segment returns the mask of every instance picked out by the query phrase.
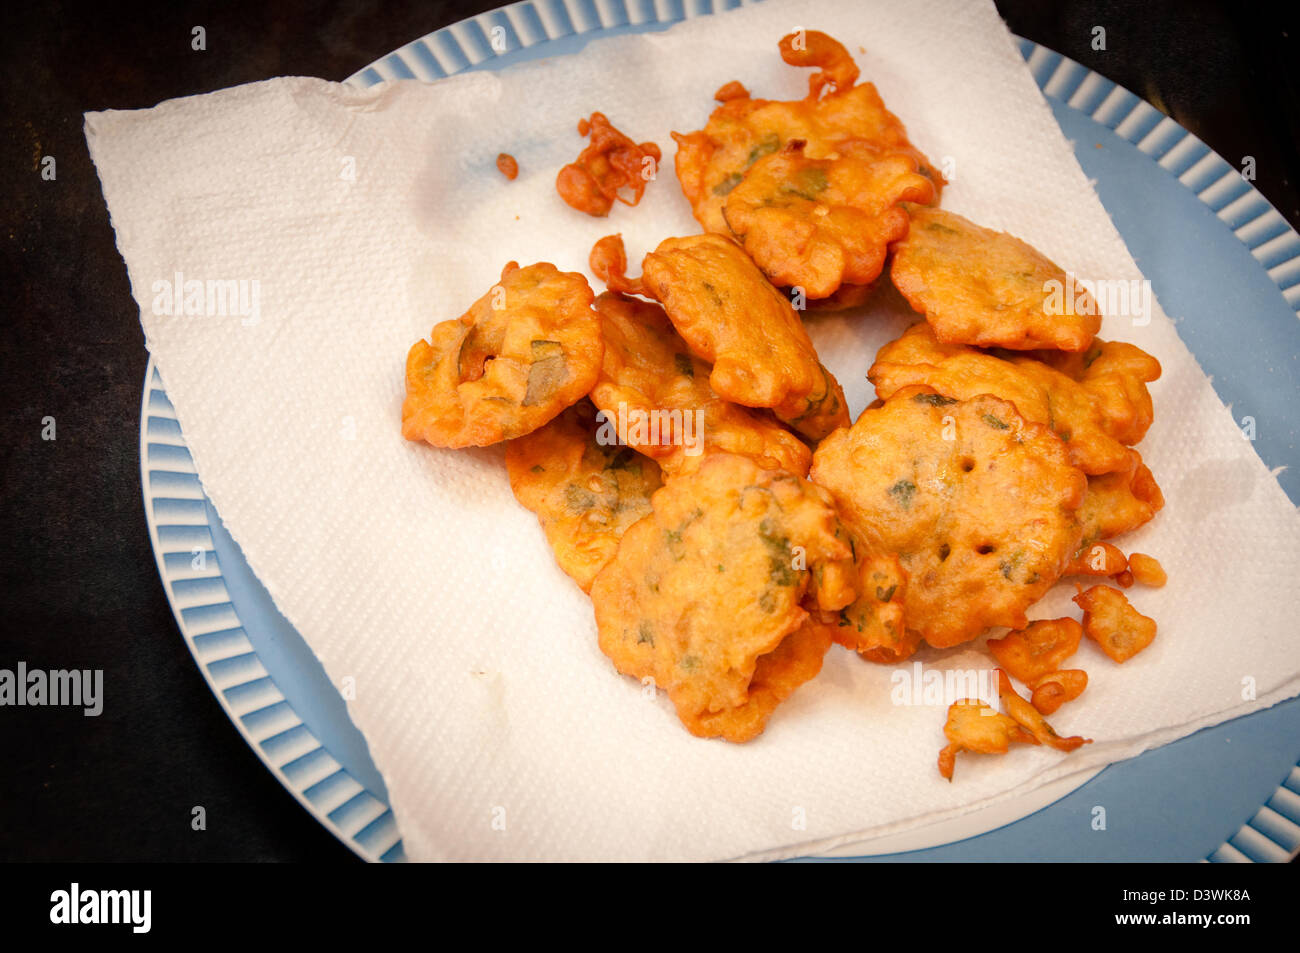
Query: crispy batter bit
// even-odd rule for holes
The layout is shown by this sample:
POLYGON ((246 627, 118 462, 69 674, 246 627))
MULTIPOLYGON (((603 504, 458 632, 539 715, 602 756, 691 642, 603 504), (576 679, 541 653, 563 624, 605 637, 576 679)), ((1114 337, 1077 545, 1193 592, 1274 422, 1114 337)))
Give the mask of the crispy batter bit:
POLYGON ((1047 723, 1042 714, 1028 701, 1016 693, 1005 671, 999 670, 999 696, 1003 706, 1009 715, 1024 728, 1040 743, 1064 752, 1072 751, 1092 741, 1079 736, 1062 737, 1047 723))
POLYGON ((661 484, 659 465, 628 447, 600 441, 595 407, 584 399, 538 430, 507 443, 506 464, 512 489, 518 501, 537 515, 561 569, 575 580, 584 591, 589 591, 595 575, 613 558, 625 529, 650 512, 650 496, 661 484))
POLYGON ((730 234, 722 208, 726 198, 759 159, 777 152, 792 140, 803 140, 808 158, 821 159, 850 154, 870 159, 902 154, 916 160, 920 174, 931 180, 937 195, 943 184, 942 176, 910 142, 903 124, 886 108, 873 83, 855 84, 859 71, 840 43, 817 31, 800 31, 781 40, 782 57, 791 65, 821 67, 810 79, 810 95, 801 101, 777 101, 752 98, 739 84, 727 84, 716 96, 722 103, 714 110, 703 130, 672 134, 678 145, 675 164, 678 180, 698 222, 709 232, 730 234))
POLYGON ((897 246, 891 269, 893 283, 916 311, 925 315, 940 342, 1015 349, 1051 348, 1069 351, 1086 350, 1100 326, 1101 317, 1094 300, 1081 289, 1078 297, 1063 297, 1068 282, 1064 271, 1031 246, 1013 236, 977 226, 961 216, 935 208, 915 208, 909 235, 897 246), (1059 301, 1051 296, 1049 282, 1061 290, 1059 301))
POLYGON ((1097 341, 1094 349, 1103 372, 1096 374, 1086 371, 1077 379, 1029 356, 1000 357, 963 344, 941 344, 931 325, 922 321, 882 348, 868 374, 880 397, 886 399, 902 387, 925 384, 946 396, 964 400, 980 394, 991 394, 1014 403, 1024 418, 1049 427, 1066 443, 1071 462, 1088 474, 1106 474, 1130 468, 1135 454, 1128 446, 1141 440, 1152 421, 1152 404, 1145 383, 1159 376, 1159 364, 1152 358, 1142 362, 1134 360, 1127 346, 1097 341), (1126 356, 1122 362, 1103 363, 1107 354, 1115 356, 1122 351, 1126 356))
POLYGON ((914 157, 899 154, 869 158, 850 156, 819 159, 807 158, 803 140, 791 140, 781 151, 758 160, 726 198, 723 211, 728 226, 757 265, 775 285, 802 288, 809 299, 823 299, 835 293, 843 284, 868 285, 880 276, 889 245, 908 235, 909 218, 901 203, 934 201, 934 183, 920 174, 914 157))
POLYGON ((1161 564, 1153 557, 1140 553, 1132 553, 1128 559, 1128 568, 1135 580, 1143 585, 1155 588, 1163 587, 1167 581, 1167 575, 1161 564))
POLYGON ((1078 669, 1050 672, 1028 685, 1032 692, 1031 703, 1035 709, 1044 715, 1054 714, 1063 704, 1079 697, 1086 688, 1088 680, 1086 672, 1078 669))
POLYGON ((778 45, 782 60, 789 65, 799 67, 820 67, 809 79, 809 99, 817 100, 828 86, 833 93, 846 91, 853 86, 859 75, 859 68, 843 45, 825 33, 813 30, 798 30, 782 38, 778 45))
POLYGON ((1096 642, 1105 654, 1116 662, 1123 663, 1145 649, 1155 639, 1157 628, 1155 621, 1139 613, 1129 602, 1122 592, 1107 586, 1098 585, 1080 593, 1072 600, 1084 610, 1083 629, 1085 635, 1096 642))
POLYGON ((726 102, 735 99, 748 99, 750 94, 746 87, 738 81, 733 80, 725 84, 716 91, 713 98, 718 102, 726 102))
POLYGON ((1115 576, 1128 569, 1128 561, 1121 550, 1108 543, 1093 543, 1093 545, 1081 547, 1071 560, 1064 575, 1115 576))
POLYGON ((1011 743, 1039 744, 1033 735, 1007 714, 996 711, 983 702, 964 698, 950 706, 943 732, 950 743, 941 750, 938 761, 940 775, 951 782, 953 777, 956 755, 962 751, 989 754, 1006 754, 1011 743))
POLYGON ((661 154, 659 147, 651 142, 637 144, 613 126, 604 114, 595 111, 588 120, 581 120, 577 129, 582 136, 590 136, 590 140, 575 162, 563 167, 557 177, 556 187, 563 200, 572 207, 595 217, 607 216, 615 199, 631 207, 638 204, 650 179, 654 176, 661 154), (619 191, 626 188, 633 192, 630 198, 623 197, 619 191))
POLYGON ((595 307, 601 317, 605 349, 601 372, 591 392, 592 401, 621 429, 620 439, 641 452, 655 458, 669 475, 692 470, 709 454, 722 452, 746 455, 764 468, 785 470, 800 476, 807 475, 812 456, 806 445, 764 412, 746 408, 720 398, 709 384, 711 369, 707 363, 693 355, 658 304, 606 292, 596 299, 595 307))
POLYGON ((1092 741, 1079 736, 1062 738, 1033 705, 1015 692, 1005 672, 999 670, 999 696, 1005 713, 996 712, 984 703, 968 699, 959 701, 950 707, 944 732, 950 743, 939 753, 939 773, 951 782, 957 754, 962 751, 995 754, 1006 754, 1011 743, 1044 744, 1064 752, 1070 752, 1092 741))
POLYGON ((749 407, 768 408, 809 440, 818 440, 850 421, 841 387, 821 363, 802 323, 788 300, 771 285, 735 241, 716 235, 668 238, 643 259, 641 284, 662 304, 674 326, 695 354, 712 364, 710 382, 714 391, 724 398, 749 407))
POLYGON ((819 609, 836 612, 854 598, 852 553, 828 494, 792 473, 763 469, 746 457, 717 453, 706 458, 694 472, 674 477, 652 497, 653 512, 625 532, 614 560, 597 576, 591 591, 601 648, 620 672, 641 679, 648 677, 667 692, 682 722, 693 734, 743 743, 760 733, 775 706, 820 669, 821 656, 830 644, 830 633, 800 605, 807 598, 819 609))
POLYGON ((815 452, 811 479, 832 491, 845 521, 876 553, 897 553, 908 578, 905 606, 906 624, 936 648, 968 642, 992 626, 1025 627, 1025 612, 1058 578, 1079 545, 1080 528, 1076 515, 1087 482, 1083 474, 1068 463, 1062 442, 1045 427, 1024 421, 1011 403, 985 395, 964 402, 945 397, 926 387, 901 389, 879 408, 868 408, 851 428, 840 430, 823 441, 815 452))
POLYGON ((496 159, 496 167, 507 179, 512 181, 516 179, 519 171, 517 160, 511 155, 507 153, 500 153, 496 159))
POLYGON ((1003 638, 988 641, 987 646, 1000 667, 1023 683, 1030 684, 1058 669, 1077 649, 1083 635, 1082 625, 1071 617, 1035 621, 1022 629, 1013 631, 1003 638))
POLYGON ((402 414, 403 436, 441 447, 485 446, 532 432, 581 399, 594 385, 603 354, 599 317, 591 307, 594 295, 582 274, 560 272, 548 262, 521 268, 512 261, 504 268, 500 283, 476 301, 462 317, 441 322, 434 327, 429 341, 418 340, 409 351, 406 366, 406 394, 402 414))

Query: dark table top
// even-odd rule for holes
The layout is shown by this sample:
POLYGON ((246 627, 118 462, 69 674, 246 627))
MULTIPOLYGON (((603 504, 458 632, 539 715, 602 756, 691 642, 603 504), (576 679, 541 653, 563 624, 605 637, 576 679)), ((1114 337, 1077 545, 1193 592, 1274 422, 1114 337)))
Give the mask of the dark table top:
MULTIPOLYGON (((62 708, 0 708, 0 860, 353 860, 353 856, 292 799, 244 743, 207 688, 178 632, 156 571, 141 504, 137 426, 146 355, 139 320, 81 129, 86 109, 149 107, 160 101, 289 73, 339 80, 412 39, 498 4, 490 2, 383 3, 373 0, 181 2, 5 4, 0 16, 3 182, 0 267, 5 295, 0 362, 0 667, 103 669, 107 700, 98 718, 62 708), (57 179, 48 182, 39 175, 42 157, 55 156, 57 179), (207 51, 191 50, 191 28, 206 28, 207 51), (193 807, 205 807, 207 830, 191 830, 193 807), (45 417, 56 418, 56 440, 40 438, 45 417)), ((1295 225, 1300 224, 1296 30, 1277 6, 1235 2, 1145 3, 997 0, 1012 30, 1074 59, 1148 99, 1234 164, 1254 156, 1257 188, 1295 225), (1107 50, 1092 50, 1093 26, 1106 27, 1107 50)))

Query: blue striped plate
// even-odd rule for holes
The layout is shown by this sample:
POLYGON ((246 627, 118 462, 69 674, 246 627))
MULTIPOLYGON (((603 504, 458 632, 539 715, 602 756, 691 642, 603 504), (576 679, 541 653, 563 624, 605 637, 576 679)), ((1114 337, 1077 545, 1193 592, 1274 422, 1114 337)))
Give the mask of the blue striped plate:
MULTIPOLYGON (((1275 469, 1297 463, 1294 435, 1300 427, 1294 366, 1300 344, 1300 238, 1232 164, 1134 94, 1050 50, 1021 39, 1021 53, 1117 226, 1224 401, 1270 423, 1257 431, 1256 450, 1275 469), (1260 354, 1284 370, 1261 374, 1260 354)), ((382 780, 338 693, 308 647, 277 610, 206 499, 165 388, 150 360, 141 410, 140 451, 145 510, 158 568, 182 635, 215 696, 242 735, 275 776, 326 828, 366 860, 405 860, 382 780)), ((1071 792, 1068 785, 905 838, 855 846, 849 851, 886 860, 1148 860, 1287 861, 1300 853, 1300 767, 1296 767, 1300 699, 1223 724, 1103 770, 1071 792), (1087 823, 1093 804, 1108 804, 1108 832, 1099 836, 1087 823)), ((716 9, 712 0, 525 0, 440 29, 374 62, 347 81, 362 88, 396 77, 429 81, 470 69, 498 69, 533 58, 577 53, 592 37, 660 29, 716 9)), ((1300 498, 1300 467, 1291 466, 1278 477, 1293 501, 1300 498)), ((719 0, 718 10, 742 5, 719 0)))

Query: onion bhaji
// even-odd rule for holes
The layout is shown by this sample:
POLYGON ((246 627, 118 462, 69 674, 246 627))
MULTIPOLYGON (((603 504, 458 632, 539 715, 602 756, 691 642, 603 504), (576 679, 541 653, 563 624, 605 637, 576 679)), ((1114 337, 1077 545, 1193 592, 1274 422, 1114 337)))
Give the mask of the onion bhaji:
POLYGON ((1074 352, 1086 350, 1101 325, 1101 314, 1085 290, 1065 301, 1066 273, 1034 248, 1014 236, 983 228, 956 214, 935 208, 914 208, 908 236, 896 245, 890 276, 903 297, 933 326, 937 339, 944 343, 1015 349, 1050 348, 1074 352), (1047 282, 1056 282, 1058 302, 1052 298, 1047 282))
POLYGON ((895 154, 912 158, 919 173, 933 183, 936 201, 944 179, 910 142, 902 122, 887 110, 873 83, 856 84, 859 70, 843 46, 828 35, 815 31, 798 31, 780 40, 781 57, 790 65, 821 68, 810 79, 810 94, 804 100, 778 101, 752 98, 740 83, 728 83, 714 96, 721 101, 701 131, 672 134, 678 146, 675 163, 678 180, 698 222, 710 233, 730 234, 722 209, 727 198, 759 159, 778 152, 791 140, 803 140, 807 157, 820 160, 848 154, 871 159, 895 154))
POLYGON ((1083 630, 1085 635, 1097 643, 1104 653, 1117 663, 1123 663, 1149 646, 1156 636, 1157 626, 1155 621, 1139 613, 1121 591, 1104 585, 1098 585, 1080 593, 1072 600, 1083 609, 1083 630))
POLYGON ((819 609, 835 612, 855 598, 852 550, 828 494, 804 479, 784 471, 764 469, 743 455, 710 454, 693 472, 676 476, 652 497, 653 512, 626 530, 614 559, 597 576, 591 590, 601 648, 620 672, 641 679, 648 677, 666 691, 684 725, 695 735, 744 742, 759 734, 774 708, 802 683, 817 674, 831 634, 800 605, 807 597, 819 609))
POLYGON ((593 217, 605 217, 616 200, 632 207, 638 204, 661 159, 661 151, 655 143, 648 142, 637 144, 613 126, 604 114, 595 111, 589 119, 582 119, 578 125, 579 134, 591 138, 575 162, 564 166, 557 175, 556 187, 562 199, 570 206, 593 217), (631 198, 624 198, 619 192, 625 188, 632 191, 631 198))
POLYGON ((705 455, 718 452, 738 453, 752 458, 762 467, 806 475, 811 463, 811 452, 803 442, 762 411, 746 408, 720 398, 709 385, 711 366, 690 352, 659 304, 607 292, 596 298, 595 307, 600 316, 605 347, 601 371, 590 397, 621 432, 620 440, 657 460, 667 476, 695 468, 705 455), (635 427, 635 419, 658 426, 635 427))
POLYGON ((1085 494, 1086 476, 1069 463, 1063 444, 1049 429, 1023 419, 1012 404, 986 394, 961 402, 924 387, 901 389, 879 407, 868 407, 853 426, 830 435, 816 450, 810 478, 831 491, 846 522, 874 553, 897 553, 908 578, 904 607, 906 624, 934 647, 947 647, 970 641, 992 626, 1022 627, 1028 622, 1024 611, 1046 593, 1078 549, 1081 531, 1076 512, 1085 494))
POLYGON ((880 398, 886 399, 903 386, 926 385, 946 396, 963 399, 987 393, 1012 402, 1026 419, 1050 427, 1064 440, 1072 463, 1088 474, 1104 474, 1127 468, 1134 453, 1126 446, 1142 439, 1153 418, 1150 396, 1144 383, 1159 377, 1159 363, 1132 346, 1097 342, 1095 367, 1108 354, 1126 354, 1123 359, 1103 365, 1103 372, 1094 376, 1087 370, 1077 379, 1029 356, 1001 357, 966 345, 940 343, 931 324, 919 321, 897 339, 881 348, 868 374, 880 398), (1130 351, 1136 351, 1148 360, 1136 361, 1130 351))
POLYGON ((597 573, 612 559, 625 530, 650 512, 650 496, 661 484, 659 464, 627 447, 600 440, 595 407, 585 398, 539 429, 506 445, 506 463, 510 484, 518 502, 537 515, 559 565, 586 593, 597 573))
POLYGON ((595 382, 603 353, 599 316, 591 307, 594 296, 583 274, 561 272, 547 262, 521 268, 512 261, 503 270, 500 283, 477 300, 463 316, 435 324, 429 341, 417 340, 408 353, 406 365, 406 395, 402 410, 402 436, 447 448, 488 445, 535 431, 587 394, 595 382))
POLYGON ((757 265, 775 285, 801 288, 808 299, 825 299, 845 285, 868 285, 880 276, 889 245, 907 236, 910 218, 900 203, 933 201, 934 183, 918 173, 915 158, 898 154, 869 159, 850 156, 817 159, 806 157, 803 140, 791 140, 778 152, 758 160, 726 198, 723 211, 728 227, 757 265))

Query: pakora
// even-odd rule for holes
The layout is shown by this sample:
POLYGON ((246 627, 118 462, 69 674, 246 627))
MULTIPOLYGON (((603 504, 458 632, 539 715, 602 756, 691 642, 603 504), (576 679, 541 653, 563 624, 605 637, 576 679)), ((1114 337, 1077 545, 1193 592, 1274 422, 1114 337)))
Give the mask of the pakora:
MULTIPOLYGON (((1127 445, 1141 440, 1152 420, 1150 396, 1145 385, 1151 369, 1147 364, 1132 377, 1111 367, 1105 375, 1078 380, 1037 360, 1026 357, 1003 358, 966 345, 941 343, 928 323, 920 322, 880 349, 868 375, 879 397, 886 399, 903 386, 926 385, 946 396, 964 400, 979 394, 990 394, 1012 402, 1026 419, 1049 427, 1064 440, 1072 463, 1088 474, 1106 474, 1128 467, 1133 453, 1127 445)), ((1110 345, 1101 344, 1099 355, 1110 345)))
POLYGON ((462 317, 435 324, 429 341, 417 340, 408 353, 406 365, 406 394, 402 410, 402 436, 446 448, 484 446, 527 434, 544 425, 589 392, 599 372, 603 350, 599 315, 591 308, 594 296, 583 274, 561 272, 547 262, 521 268, 512 261, 503 270, 500 283, 478 299, 462 317))
POLYGON ((978 226, 961 216, 938 208, 913 208, 912 225, 905 239, 896 245, 890 273, 894 284, 913 309, 924 315, 940 342, 1021 350, 1039 348, 1079 351, 1087 349, 1101 325, 1101 314, 1086 290, 1057 303, 1050 289, 1072 286, 1063 270, 1031 246, 1014 236, 978 226))
POLYGON ((1081 529, 1077 516, 1087 483, 1084 474, 1069 463, 1062 441, 1046 427, 1024 420, 1011 403, 985 394, 962 402, 922 386, 900 389, 880 406, 867 408, 852 427, 832 433, 815 451, 811 479, 830 490, 845 520, 874 553, 897 553, 908 578, 904 609, 906 624, 935 648, 968 642, 992 626, 1024 627, 1026 609, 1044 595, 1061 574, 1079 544, 1081 529))
POLYGON ((856 84, 858 69, 841 43, 819 31, 799 31, 780 40, 782 59, 794 66, 822 67, 810 80, 810 96, 796 102, 755 99, 738 83, 724 85, 715 97, 722 100, 701 131, 672 134, 678 146, 675 161, 677 178, 698 222, 710 233, 730 234, 722 209, 727 197, 759 159, 780 151, 790 140, 802 140, 809 158, 822 159, 846 155, 869 157, 907 155, 917 163, 917 171, 933 183, 936 201, 944 177, 909 140, 903 123, 887 109, 873 83, 856 84))
POLYGON ((811 452, 803 442, 763 412, 743 407, 720 398, 709 385, 711 367, 691 352, 658 304, 607 292, 596 298, 595 307, 601 317, 605 348, 601 371, 590 395, 593 401, 613 423, 621 441, 656 459, 669 476, 692 469, 708 454, 726 452, 746 455, 765 468, 782 469, 803 477, 811 465, 811 452))
POLYGON ((891 155, 870 159, 848 156, 816 159, 805 156, 805 143, 798 139, 789 141, 780 151, 757 161, 726 199, 723 212, 727 225, 748 254, 774 285, 801 289, 808 299, 825 299, 845 285, 868 285, 880 276, 890 244, 907 236, 910 219, 900 203, 933 201, 934 183, 918 173, 917 161, 909 155, 891 155))
POLYGON ((1151 520, 1164 504, 1163 494, 1150 471, 1137 451, 1130 450, 1121 467, 1111 472, 1088 476, 1088 487, 1079 515, 1084 528, 1083 545, 1089 546, 1098 540, 1111 539, 1138 528, 1151 520))
POLYGON ((652 498, 653 512, 626 530, 614 559, 597 576, 591 590, 601 649, 621 672, 639 679, 649 678, 666 691, 684 725, 695 735, 744 742, 760 733, 775 706, 799 684, 815 674, 831 637, 801 605, 807 596, 818 609, 837 611, 855 598, 852 552, 829 495, 804 479, 782 471, 765 469, 743 455, 716 454, 706 457, 695 471, 672 478, 652 498))
POLYGON ((539 429, 507 443, 506 464, 511 487, 518 502, 537 515, 560 568, 587 593, 596 574, 613 558, 625 529, 650 512, 650 496, 662 483, 658 464, 630 448, 600 440, 595 407, 585 398, 539 429))
POLYGON ((820 618, 830 626, 834 641, 872 661, 883 664, 899 663, 914 654, 919 644, 919 633, 906 627, 904 608, 907 585, 907 575, 895 554, 870 554, 864 542, 853 544, 858 573, 855 585, 857 596, 853 602, 836 613, 820 612, 820 618))
POLYGON ((661 303, 678 332, 694 353, 713 365, 709 380, 716 394, 747 407, 767 408, 809 440, 817 441, 850 421, 841 385, 821 363, 800 318, 786 298, 771 285, 735 241, 717 235, 705 235, 666 239, 643 259, 641 283, 645 291, 661 303))

